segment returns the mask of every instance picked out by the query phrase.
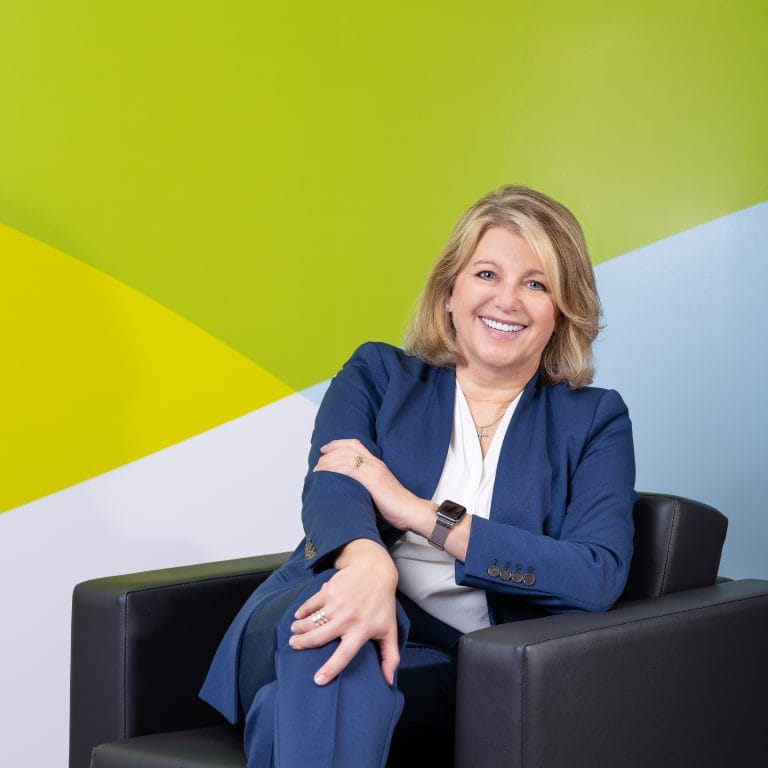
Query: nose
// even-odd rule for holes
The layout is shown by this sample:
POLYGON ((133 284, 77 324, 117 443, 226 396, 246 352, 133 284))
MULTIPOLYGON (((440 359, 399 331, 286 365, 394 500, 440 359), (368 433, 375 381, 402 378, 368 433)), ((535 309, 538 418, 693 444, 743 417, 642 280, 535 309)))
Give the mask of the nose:
POLYGON ((520 308, 521 304, 521 290, 520 286, 512 284, 499 284, 498 289, 494 298, 494 304, 501 312, 510 313, 520 308))

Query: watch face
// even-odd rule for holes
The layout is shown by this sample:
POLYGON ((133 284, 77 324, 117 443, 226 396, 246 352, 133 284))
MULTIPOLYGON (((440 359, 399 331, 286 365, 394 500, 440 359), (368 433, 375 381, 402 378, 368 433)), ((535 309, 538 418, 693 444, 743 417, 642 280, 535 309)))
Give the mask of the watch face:
POLYGON ((466 512, 466 508, 459 504, 449 500, 445 500, 438 509, 438 514, 455 522, 461 519, 466 512))

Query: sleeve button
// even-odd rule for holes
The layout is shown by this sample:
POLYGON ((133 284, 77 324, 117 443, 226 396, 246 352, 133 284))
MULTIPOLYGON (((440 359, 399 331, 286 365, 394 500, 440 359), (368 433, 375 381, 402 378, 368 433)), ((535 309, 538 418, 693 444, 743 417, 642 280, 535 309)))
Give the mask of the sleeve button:
POLYGON ((488 566, 487 572, 488 576, 494 578, 498 576, 500 572, 500 570, 497 565, 493 565, 489 567, 488 566))
POLYGON ((511 577, 514 582, 520 584, 523 580, 523 574, 519 571, 515 571, 512 575, 511 577))
POLYGON ((502 579, 506 581, 510 580, 512 578, 512 574, 510 570, 506 568, 502 569, 500 574, 502 579))
POLYGON ((523 582, 525 585, 530 586, 534 584, 536 580, 534 575, 531 573, 527 573, 523 578, 523 582))

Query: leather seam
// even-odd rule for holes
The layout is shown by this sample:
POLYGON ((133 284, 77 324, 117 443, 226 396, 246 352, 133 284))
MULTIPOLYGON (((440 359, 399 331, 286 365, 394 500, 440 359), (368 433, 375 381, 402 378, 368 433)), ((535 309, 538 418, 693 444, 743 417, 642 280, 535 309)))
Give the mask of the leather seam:
POLYGON ((526 730, 525 726, 526 720, 526 714, 525 701, 527 661, 525 654, 522 654, 521 673, 521 692, 520 701, 521 705, 520 716, 520 758, 521 768, 525 768, 526 760, 526 730))
POLYGON ((764 594, 757 594, 702 606, 678 610, 669 613, 653 615, 626 621, 564 634, 557 634, 534 641, 521 644, 519 648, 524 649, 548 642, 575 637, 592 633, 646 622, 653 621, 708 611, 720 607, 725 607, 753 600, 764 600, 768 595, 764 594))
POLYGON ((122 694, 120 703, 122 711, 121 739, 125 739, 127 734, 127 709, 128 679, 127 660, 128 656, 127 641, 128 611, 128 598, 130 593, 126 593, 123 603, 121 635, 122 633, 122 671, 123 677, 122 690, 122 694))
POLYGON ((671 525, 669 530, 665 555, 665 560, 660 587, 659 596, 664 595, 666 587, 671 556, 671 544, 678 524, 679 516, 679 501, 678 497, 672 497, 673 501, 673 508, 671 525))
POLYGON ((184 581, 179 581, 163 585, 153 585, 142 587, 127 587, 124 593, 126 597, 130 595, 189 586, 203 585, 211 583, 222 582, 243 579, 248 579, 261 576, 267 577, 273 573, 275 569, 262 571, 257 571, 241 574, 217 577, 210 577, 202 579, 192 579, 184 581))

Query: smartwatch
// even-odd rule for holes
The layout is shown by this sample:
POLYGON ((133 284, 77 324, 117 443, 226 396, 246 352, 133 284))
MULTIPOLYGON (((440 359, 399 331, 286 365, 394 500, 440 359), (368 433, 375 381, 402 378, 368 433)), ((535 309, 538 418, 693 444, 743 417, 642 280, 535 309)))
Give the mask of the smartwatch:
POLYGON ((466 513, 466 508, 457 503, 446 499, 436 510, 436 524, 428 540, 429 543, 440 550, 444 550, 444 545, 449 532, 462 518, 466 513))

